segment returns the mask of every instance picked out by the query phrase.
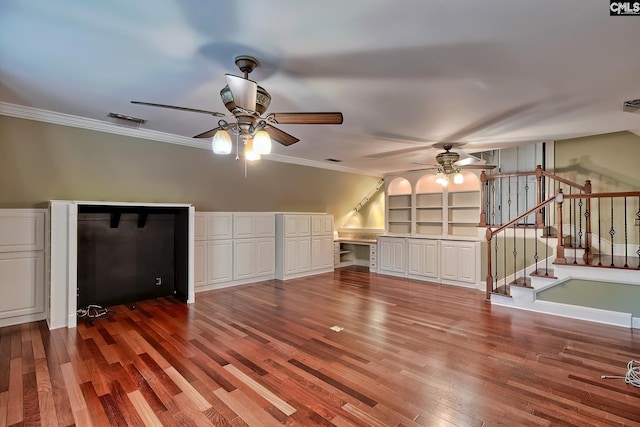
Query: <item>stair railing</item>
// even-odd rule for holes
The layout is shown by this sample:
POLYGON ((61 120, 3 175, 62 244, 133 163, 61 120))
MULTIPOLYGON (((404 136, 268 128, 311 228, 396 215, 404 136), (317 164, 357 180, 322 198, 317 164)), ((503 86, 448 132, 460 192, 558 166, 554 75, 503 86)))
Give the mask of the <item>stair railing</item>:
POLYGON ((537 271, 537 276, 549 276, 550 240, 557 239, 556 254, 553 264, 590 264, 602 267, 640 269, 640 191, 622 192, 580 193, 565 194, 560 188, 555 196, 550 197, 506 223, 495 228, 488 227, 486 231, 487 251, 486 297, 489 301, 492 293, 508 295, 511 285, 528 286, 527 275, 537 271), (547 225, 540 241, 538 237, 538 221, 531 225, 521 225, 520 221, 535 212, 542 212, 543 223, 551 224, 550 214, 556 211, 557 231, 553 237, 547 225), (580 248, 574 244, 576 240, 572 238, 568 241, 572 246, 567 246, 564 231, 565 225, 570 233, 584 237, 584 246, 580 248), (531 260, 527 255, 527 237, 533 237, 533 252, 531 260), (540 255, 544 256, 544 268, 539 269, 540 255), (597 244, 592 247, 592 233, 596 236, 597 244), (584 217, 585 228, 576 225, 581 223, 581 217, 584 217), (591 230, 591 220, 598 224, 595 229, 591 230), (534 230, 534 236, 527 236, 527 230, 534 230), (517 241, 518 233, 521 233, 521 243, 517 241), (584 251, 581 262, 578 253, 584 251), (545 245, 544 251, 540 250, 539 245, 545 245), (554 201, 557 207, 550 206, 554 201))
POLYGON ((584 252, 580 262, 579 247, 575 245, 568 249, 564 245, 559 239, 555 264, 568 264, 568 255, 573 255, 571 263, 576 264, 587 264, 610 267, 640 269, 640 190, 629 192, 609 192, 582 194, 563 194, 558 204, 558 220, 559 235, 565 223, 572 228, 571 233, 581 236, 585 234, 584 252), (566 203, 575 205, 577 200, 578 206, 585 206, 584 212, 577 213, 574 207, 568 218, 564 218, 562 206, 566 203), (580 224, 583 215, 586 226, 584 230, 575 224, 580 224), (594 231, 591 227, 592 221, 597 225, 594 231), (593 244, 593 234, 595 234, 597 245, 593 244))
MULTIPOLYGON (((586 194, 591 193, 591 184, 589 180, 583 185, 543 170, 539 164, 534 171, 494 174, 488 174, 484 171, 481 172, 481 209, 479 227, 496 226, 510 222, 513 218, 528 210, 535 190, 535 204, 538 204, 549 195, 553 195, 561 188, 565 194, 586 194), (535 177, 535 188, 531 190, 532 177, 535 177)), ((532 219, 525 217, 520 221, 527 224, 537 223, 538 227, 544 227, 544 217, 542 211, 537 211, 532 219)), ((567 206, 573 211, 577 206, 567 206)), ((576 241, 579 246, 582 241, 576 241)), ((587 222, 586 226, 591 226, 587 222)))
MULTIPOLYGON (((487 253, 486 299, 490 300, 492 293, 509 294, 509 286, 514 284, 527 285, 526 279, 521 283, 517 282, 520 276, 526 278, 527 268, 533 263, 537 272, 540 259, 538 236, 539 225, 537 220, 532 224, 520 224, 523 219, 533 214, 544 216, 549 214, 551 203, 555 201, 558 196, 554 195, 532 207, 506 223, 498 226, 494 230, 489 226, 486 231, 487 253), (532 258, 534 262, 528 264, 527 249, 527 235, 529 230, 533 230, 533 249, 532 258), (517 238, 519 230, 522 236, 521 245, 517 238), (506 253, 511 248, 511 254, 506 253), (512 265, 508 265, 512 260, 512 265), (521 248, 522 252, 517 251, 521 248), (510 276, 513 280, 509 281, 510 276), (522 270, 521 275, 518 273, 522 270)), ((547 243, 545 250, 545 263, 548 264, 549 252, 547 243)))

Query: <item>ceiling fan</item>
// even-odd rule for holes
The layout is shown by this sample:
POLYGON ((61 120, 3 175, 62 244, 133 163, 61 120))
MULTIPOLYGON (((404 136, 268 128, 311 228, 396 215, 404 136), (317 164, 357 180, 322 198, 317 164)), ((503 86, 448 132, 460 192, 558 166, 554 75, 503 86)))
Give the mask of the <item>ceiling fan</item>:
MULTIPOLYGON (((422 169, 420 170, 437 169, 436 182, 444 186, 448 184, 451 176, 453 176, 453 180, 455 184, 461 184, 464 179, 461 170, 464 169, 479 169, 486 170, 496 168, 496 165, 486 164, 462 163, 466 161, 459 162, 460 156, 458 153, 450 151, 452 148, 464 145, 463 143, 453 143, 447 142, 445 143, 437 143, 432 146, 436 148, 443 148, 445 151, 436 155, 437 166, 434 165, 430 168, 422 169)), ((423 163, 413 162, 415 164, 421 164, 423 163)))
POLYGON ((243 77, 225 74, 227 84, 220 92, 221 99, 231 115, 217 112, 192 108, 138 101, 132 101, 130 103, 200 113, 222 118, 234 118, 236 122, 229 122, 224 119, 219 119, 217 127, 194 136, 194 138, 213 138, 212 145, 213 150, 219 154, 229 154, 231 150, 231 140, 228 132, 238 135, 243 141, 245 145, 245 155, 249 144, 259 154, 269 154, 272 139, 285 146, 292 145, 300 140, 274 126, 278 124, 343 124, 343 115, 339 112, 318 112, 270 113, 263 117, 271 102, 271 96, 264 88, 248 78, 250 73, 259 65, 259 61, 253 57, 245 55, 235 57, 235 65, 244 73, 243 77), (268 144, 268 150, 262 146, 268 144))

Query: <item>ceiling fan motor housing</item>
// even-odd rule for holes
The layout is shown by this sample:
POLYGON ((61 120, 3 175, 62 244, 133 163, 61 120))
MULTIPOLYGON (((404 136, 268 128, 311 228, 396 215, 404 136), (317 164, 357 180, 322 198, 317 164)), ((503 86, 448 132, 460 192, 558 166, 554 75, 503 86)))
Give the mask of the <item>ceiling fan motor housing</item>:
MULTIPOLYGON (((271 100, 271 96, 265 89, 260 86, 257 87, 256 102, 256 112, 260 115, 264 114, 267 110, 270 104, 271 100)), ((228 85, 226 85, 220 92, 221 98, 225 106, 232 114, 237 107, 234 101, 233 95, 228 85)))

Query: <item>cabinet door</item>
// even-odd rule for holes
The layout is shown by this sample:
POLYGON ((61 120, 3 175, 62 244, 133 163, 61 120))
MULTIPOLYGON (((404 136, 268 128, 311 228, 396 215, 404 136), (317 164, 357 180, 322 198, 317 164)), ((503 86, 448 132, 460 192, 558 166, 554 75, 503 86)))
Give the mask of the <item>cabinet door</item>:
POLYGON ((407 243, 408 245, 408 273, 414 275, 422 275, 424 270, 423 265, 423 247, 422 243, 418 240, 409 239, 407 243))
POLYGON ((442 261, 442 266, 441 275, 442 279, 451 280, 458 280, 458 246, 457 242, 445 241, 441 241, 442 261))
POLYGON ((313 270, 331 268, 333 265, 333 241, 332 237, 326 236, 316 236, 311 239, 311 269, 313 270))
POLYGON ((388 239, 381 238, 378 240, 380 245, 379 254, 380 258, 379 261, 381 270, 392 271, 393 259, 393 248, 392 241, 388 239))
POLYGON ((233 213, 233 238, 250 238, 255 237, 254 222, 254 218, 255 218, 253 213, 233 213))
POLYGON ((298 236, 302 237, 311 235, 311 215, 297 215, 298 219, 298 236))
POLYGON ((256 253, 255 272, 256 276, 260 276, 273 275, 275 272, 275 238, 268 238, 266 239, 256 239, 256 253))
POLYGON ((299 255, 298 246, 298 239, 294 238, 289 238, 284 240, 284 275, 288 275, 296 273, 298 270, 298 259, 299 255))
POLYGON ((233 247, 232 240, 220 240, 207 242, 207 248, 206 252, 207 258, 207 265, 206 269, 207 273, 207 284, 226 282, 232 280, 233 264, 232 265, 233 255, 233 247))
POLYGON ((194 239, 198 241, 207 240, 206 225, 206 216, 204 213, 200 213, 196 212, 194 216, 194 239))
POLYGON ((298 233, 299 224, 298 215, 284 215, 283 219, 284 227, 284 238, 297 237, 298 233))
POLYGON ((426 277, 437 279, 438 277, 438 242, 434 240, 426 240, 422 242, 422 269, 423 267, 422 274, 426 277))
POLYGON ((255 237, 271 237, 275 236, 275 215, 271 213, 259 213, 254 215, 254 227, 255 237))
POLYGON ((476 283, 476 270, 477 258, 476 243, 468 243, 460 242, 458 245, 458 253, 457 251, 458 259, 458 280, 470 283, 476 283))
POLYGON ((233 272, 234 272, 233 276, 234 280, 246 279, 254 276, 255 267, 256 243, 254 239, 246 239, 242 240, 238 240, 234 241, 233 272))
POLYGON ((312 235, 317 236, 322 235, 324 234, 323 229, 324 231, 324 215, 313 215, 311 216, 312 228, 312 235))
POLYGON ((405 260, 405 244, 404 240, 396 240, 392 242, 393 260, 392 271, 402 273, 406 273, 405 260))
POLYGON ((231 239, 233 236, 232 217, 232 213, 206 213, 207 221, 207 237, 209 240, 218 239, 231 239))
POLYGON ((206 270, 207 261, 206 254, 206 243, 201 241, 196 241, 194 244, 194 287, 205 286, 207 277, 206 270))
POLYGON ((312 235, 316 236, 323 235, 333 235, 333 215, 311 215, 312 229, 312 235))
POLYGON ((406 248, 405 239, 401 238, 379 238, 380 250, 379 249, 380 260, 380 270, 398 273, 406 273, 405 256, 405 250, 406 248))
POLYGON ((333 215, 324 215, 323 218, 323 231, 325 235, 329 235, 333 236, 333 230, 334 232, 333 225, 333 215))
POLYGON ((298 260, 297 272, 303 272, 311 270, 311 238, 301 238, 297 239, 298 243, 298 260))

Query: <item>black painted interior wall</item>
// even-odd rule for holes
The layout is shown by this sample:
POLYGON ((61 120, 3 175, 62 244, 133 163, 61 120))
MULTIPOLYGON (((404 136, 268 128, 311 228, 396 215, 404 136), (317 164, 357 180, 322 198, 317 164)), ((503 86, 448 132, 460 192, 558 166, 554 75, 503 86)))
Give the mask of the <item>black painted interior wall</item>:
POLYGON ((91 304, 106 306, 129 303, 147 299, 174 295, 186 302, 188 285, 187 279, 188 241, 188 209, 102 206, 84 205, 78 209, 78 308, 83 308, 91 304))

